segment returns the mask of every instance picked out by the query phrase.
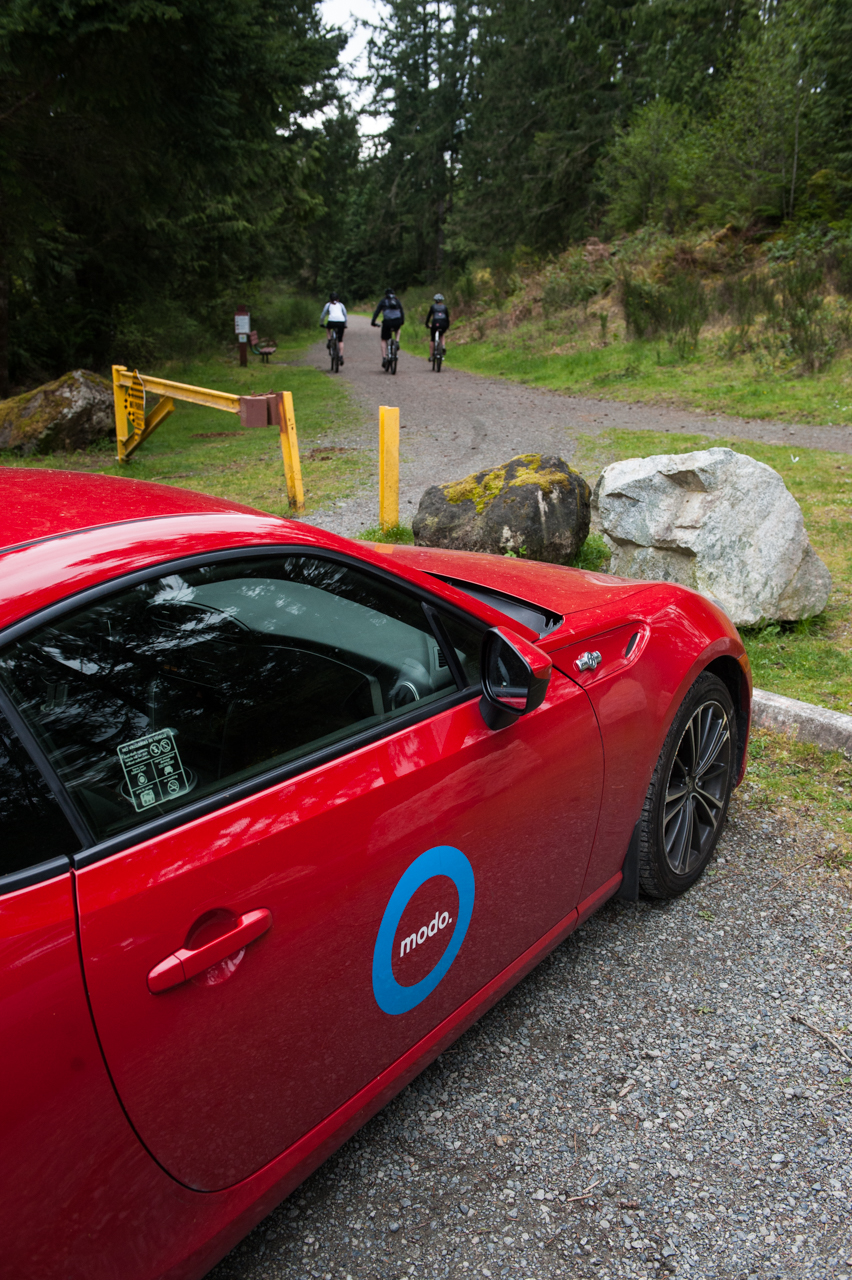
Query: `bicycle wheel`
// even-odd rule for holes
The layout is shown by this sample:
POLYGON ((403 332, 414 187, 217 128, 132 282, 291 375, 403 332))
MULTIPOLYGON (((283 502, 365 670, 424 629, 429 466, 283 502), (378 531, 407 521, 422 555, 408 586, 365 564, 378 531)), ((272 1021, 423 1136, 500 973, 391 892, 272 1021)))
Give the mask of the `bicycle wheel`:
POLYGON ((339 348, 336 333, 331 337, 330 350, 331 372, 339 372, 339 348))
POLYGON ((436 345, 435 351, 436 361, 435 365, 437 373, 441 371, 442 363, 444 355, 444 351, 443 344, 439 342, 436 345))

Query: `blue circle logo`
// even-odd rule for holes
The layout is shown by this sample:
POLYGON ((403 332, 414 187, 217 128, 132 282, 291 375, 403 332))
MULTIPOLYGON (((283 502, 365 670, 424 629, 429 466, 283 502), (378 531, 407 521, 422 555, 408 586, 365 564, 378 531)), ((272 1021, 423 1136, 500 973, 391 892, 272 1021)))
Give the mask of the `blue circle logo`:
MULTIPOLYGON (((384 913, 374 948, 372 979, 375 999, 385 1013, 395 1015, 407 1012, 419 1005, 439 984, 449 969, 460 949, 472 916, 475 891, 474 874, 469 861, 461 851, 451 846, 437 846, 419 856, 407 869, 394 889, 384 913), (394 939, 403 914, 415 892, 427 881, 438 876, 447 876, 455 885, 459 896, 458 916, 449 944, 437 964, 422 980, 411 986, 402 986, 395 979, 392 968, 394 939)), ((402 943, 402 948, 409 948, 421 942, 451 921, 445 912, 402 943)))

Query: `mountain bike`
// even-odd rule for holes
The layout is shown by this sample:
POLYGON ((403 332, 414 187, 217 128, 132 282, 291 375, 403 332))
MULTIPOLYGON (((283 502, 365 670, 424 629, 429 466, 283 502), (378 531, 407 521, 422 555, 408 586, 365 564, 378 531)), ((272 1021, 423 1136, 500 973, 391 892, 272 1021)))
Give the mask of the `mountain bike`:
POLYGON ((400 345, 395 335, 392 334, 388 341, 387 350, 387 363, 385 367, 385 371, 395 375, 397 371, 397 364, 400 345))
POLYGON ((445 352, 445 348, 442 339, 442 332, 439 328, 436 332, 433 349, 432 364, 433 371, 440 372, 445 352))
POLYGON ((329 334, 329 339, 327 345, 330 354, 331 368, 331 372, 338 373, 340 366, 340 354, 337 330, 333 328, 329 334))

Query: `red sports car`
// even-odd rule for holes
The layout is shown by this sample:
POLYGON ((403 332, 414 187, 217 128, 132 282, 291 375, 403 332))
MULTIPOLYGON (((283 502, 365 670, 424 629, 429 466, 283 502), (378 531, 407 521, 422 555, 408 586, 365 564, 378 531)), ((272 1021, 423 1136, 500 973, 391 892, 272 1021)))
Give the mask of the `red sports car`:
POLYGON ((700 876, 720 835, 732 787, 743 774, 751 692, 749 665, 736 630, 719 607, 687 589, 496 557, 350 542, 308 526, 174 488, 57 472, 0 470, 0 894, 0 1016, 3 1056, 0 1252, 3 1274, 18 1280, 141 1280, 200 1277, 325 1158, 612 894, 677 895, 700 876))

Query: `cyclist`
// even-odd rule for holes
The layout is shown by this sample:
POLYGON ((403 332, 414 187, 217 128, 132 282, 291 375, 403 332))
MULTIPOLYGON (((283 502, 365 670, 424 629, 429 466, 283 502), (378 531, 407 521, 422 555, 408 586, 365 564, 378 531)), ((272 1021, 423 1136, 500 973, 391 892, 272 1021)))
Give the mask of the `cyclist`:
POLYGON ((348 318, 346 308, 340 300, 339 295, 335 292, 331 292, 321 314, 320 327, 326 327, 329 338, 328 346, 330 346, 331 330, 336 331, 339 345, 340 357, 340 365, 344 365, 344 333, 348 325, 348 318))
POLYGON ((446 333, 450 324, 449 311, 442 293, 436 293, 426 318, 425 327, 430 328, 431 334, 429 358, 433 359, 436 333, 440 332, 446 348, 446 333))
POLYGON ((398 342, 399 332, 405 321, 403 306, 392 289, 388 288, 374 311, 371 323, 373 327, 377 327, 376 318, 381 311, 383 317, 381 331, 382 368, 386 369, 388 365, 388 352, 387 347, 388 341, 392 334, 398 342))

